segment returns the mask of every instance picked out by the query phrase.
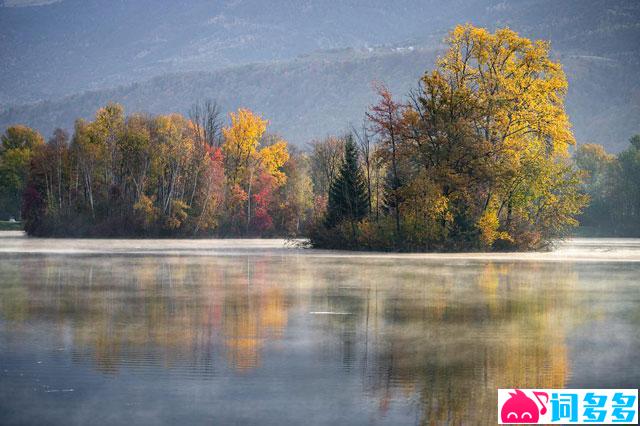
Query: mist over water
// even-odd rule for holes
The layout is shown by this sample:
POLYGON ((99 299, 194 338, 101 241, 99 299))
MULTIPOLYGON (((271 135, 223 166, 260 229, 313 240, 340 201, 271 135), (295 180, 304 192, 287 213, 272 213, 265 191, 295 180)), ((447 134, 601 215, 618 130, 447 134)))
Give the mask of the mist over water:
POLYGON ((46 240, 27 238, 18 233, 2 233, 0 240, 0 424, 293 424, 495 424, 497 388, 637 387, 640 381, 640 239, 579 239, 564 242, 548 253, 488 254, 410 254, 349 253, 296 249, 282 240, 46 240))
POLYGON ((640 262, 640 238, 575 238, 557 242, 551 250, 542 252, 484 253, 386 253, 301 249, 302 240, 268 239, 118 239, 26 238, 22 231, 5 231, 0 233, 0 254, 99 255, 106 256, 119 254, 140 256, 156 254, 193 256, 200 255, 205 256, 268 255, 318 257, 362 258, 441 259, 466 259, 502 261, 507 260, 581 261, 640 262))

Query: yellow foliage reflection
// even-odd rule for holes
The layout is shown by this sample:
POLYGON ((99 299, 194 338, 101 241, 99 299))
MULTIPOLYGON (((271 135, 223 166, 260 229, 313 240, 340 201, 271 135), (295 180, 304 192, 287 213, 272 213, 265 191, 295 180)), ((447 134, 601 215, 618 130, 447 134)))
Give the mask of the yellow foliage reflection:
MULTIPOLYGON (((242 373, 261 368, 278 357, 298 356, 285 339, 289 328, 296 341, 308 332, 316 336, 305 343, 322 362, 340 365, 345 374, 360 374, 364 397, 374 399, 383 414, 399 401, 418 401, 422 424, 478 424, 495 420, 496 388, 527 387, 564 388, 571 369, 566 339, 574 324, 587 315, 572 299, 578 277, 571 264, 547 263, 441 262, 387 258, 341 259, 306 256, 269 257, 223 256, 218 257, 108 258, 42 258, 2 263, 0 270, 2 279, 0 313, 4 326, 18 333, 27 321, 42 320, 55 324, 60 342, 70 335, 74 362, 92 364, 105 374, 117 374, 123 369, 150 368, 191 369, 196 377, 208 377, 223 368, 242 373)), ((296 359, 313 369, 317 359, 296 359)))

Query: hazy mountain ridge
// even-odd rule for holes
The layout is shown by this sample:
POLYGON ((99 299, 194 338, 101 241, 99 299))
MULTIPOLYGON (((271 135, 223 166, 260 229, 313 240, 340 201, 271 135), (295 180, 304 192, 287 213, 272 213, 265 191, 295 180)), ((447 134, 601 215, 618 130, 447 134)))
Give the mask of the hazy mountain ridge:
POLYGON ((374 100, 373 81, 388 82, 392 90, 402 93, 417 84, 417 77, 425 70, 425 63, 434 63, 436 50, 417 50, 391 51, 376 54, 339 52, 332 55, 320 55, 283 63, 246 65, 208 72, 191 72, 165 75, 142 82, 107 90, 93 91, 67 97, 57 101, 46 101, 10 109, 0 114, 0 126, 19 121, 31 123, 47 135, 56 125, 70 128, 77 117, 91 117, 97 108, 110 101, 116 101, 125 105, 127 111, 143 111, 151 113, 186 112, 195 100, 207 98, 216 99, 226 112, 242 106, 252 108, 270 120, 270 129, 283 135, 296 144, 302 144, 314 137, 321 137, 331 132, 346 130, 350 123, 359 124, 367 107, 374 100), (395 76, 390 82, 388 76, 395 76))
MULTIPOLYGON (((79 117, 91 118, 96 109, 110 101, 123 103, 128 111, 144 111, 152 113, 180 112, 186 113, 194 101, 205 98, 215 98, 226 112, 242 106, 251 108, 262 114, 271 121, 271 130, 280 133, 292 142, 299 145, 332 132, 340 132, 360 123, 367 108, 375 99, 372 83, 376 81, 388 83, 393 92, 400 97, 416 86, 419 76, 434 63, 439 50, 418 48, 406 49, 386 49, 372 53, 352 50, 324 54, 287 62, 241 66, 209 72, 195 72, 171 74, 112 89, 88 92, 67 97, 57 101, 48 101, 12 108, 0 114, 0 126, 24 121, 48 135, 57 126, 72 128, 73 120, 79 117)), ((568 56, 560 58, 571 81, 567 104, 578 142, 592 141, 605 144, 611 151, 623 149, 630 134, 640 132, 640 122, 635 118, 640 117, 640 92, 636 81, 622 86, 618 83, 632 72, 633 68, 618 61, 568 56), (635 92, 624 90, 634 84, 635 92)))
POLYGON ((442 12, 431 16, 429 4, 413 0, 401 0, 391 7, 382 0, 369 1, 353 0, 344 2, 296 0, 280 0, 267 3, 257 0, 211 2, 207 0, 138 0, 134 2, 94 0, 67 0, 44 6, 0 9, 0 26, 3 30, 0 52, 5 60, 0 63, 0 101, 6 105, 59 96, 89 89, 96 89, 144 79, 169 72, 217 69, 234 65, 276 60, 285 60, 320 49, 355 47, 401 41, 421 31, 422 23, 413 18, 414 13, 423 16, 429 31, 443 31, 453 23, 453 17, 444 18, 442 12))
POLYGON ((383 0, 276 0, 268 2, 257 0, 138 0, 134 1, 66 0, 36 7, 0 7, 0 72, 0 102, 6 106, 142 80, 169 72, 219 69, 233 65, 291 59, 317 50, 350 47, 358 48, 399 42, 439 38, 455 24, 468 22, 493 28, 508 25, 528 36, 551 39, 556 49, 601 56, 614 57, 638 51, 640 36, 640 2, 629 0, 481 0, 474 1, 400 0, 390 3, 383 0))
POLYGON ((640 130, 640 78, 637 71, 640 61, 640 2, 625 0, 532 0, 453 2, 402 0, 398 2, 351 0, 336 4, 328 0, 279 0, 265 4, 257 0, 238 0, 213 3, 205 0, 139 0, 135 2, 91 0, 68 0, 38 7, 0 8, 0 52, 4 60, 0 63, 0 100, 6 107, 0 115, 0 126, 22 121, 49 134, 55 126, 70 127, 74 118, 91 116, 97 107, 110 100, 121 102, 130 110, 145 110, 151 112, 186 111, 191 102, 202 97, 217 98, 226 110, 246 105, 261 112, 272 121, 272 129, 299 143, 346 127, 349 122, 359 122, 372 99, 371 80, 384 80, 400 96, 415 85, 421 73, 433 66, 435 51, 446 31, 455 24, 469 21, 492 28, 507 25, 526 36, 551 40, 555 56, 562 61, 570 81, 568 105, 578 140, 603 143, 611 149, 619 150, 631 134, 640 130), (49 101, 19 105, 40 99, 49 101))

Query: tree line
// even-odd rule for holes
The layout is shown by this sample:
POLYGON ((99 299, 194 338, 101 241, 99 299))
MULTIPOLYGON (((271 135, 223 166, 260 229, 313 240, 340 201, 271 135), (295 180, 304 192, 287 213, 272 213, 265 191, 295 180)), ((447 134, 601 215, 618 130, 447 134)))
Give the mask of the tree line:
POLYGON ((575 156, 576 164, 584 173, 584 191, 590 198, 590 202, 580 219, 584 235, 609 236, 619 236, 640 237, 640 135, 636 135, 629 139, 629 147, 616 155, 607 153, 603 146, 596 144, 585 144, 578 147, 575 156))
POLYGON ((10 127, 3 137, 3 157, 19 157, 10 168, 5 159, 2 164, 15 171, 13 185, 7 185, 5 199, 11 202, 15 212, 22 196, 22 217, 25 229, 30 235, 101 236, 120 235, 241 236, 293 234, 299 233, 307 220, 310 182, 304 170, 306 160, 279 137, 266 133, 267 121, 245 108, 231 114, 231 124, 222 127, 217 105, 208 102, 193 106, 188 118, 178 114, 152 116, 135 113, 126 117, 121 105, 109 104, 97 112, 93 121, 77 120, 72 138, 59 128, 46 143, 35 131, 21 126, 10 127))
POLYGON ((297 150, 277 135, 267 132, 268 121, 247 109, 239 109, 225 125, 214 102, 195 103, 187 117, 177 114, 153 116, 137 113, 126 116, 121 106, 112 103, 99 110, 92 121, 77 120, 72 137, 58 128, 47 142, 35 131, 23 126, 11 126, 2 137, 0 156, 1 214, 21 216, 30 235, 307 236, 314 247, 410 251, 539 249, 568 234, 580 219, 590 226, 603 223, 616 205, 616 227, 602 232, 637 233, 640 212, 638 144, 635 137, 629 149, 614 158, 595 145, 582 145, 571 155, 575 142, 564 106, 568 83, 560 65, 549 58, 549 43, 529 40, 508 29, 488 30, 467 25, 456 27, 446 40, 449 48, 432 71, 427 71, 405 99, 396 99, 385 86, 377 83, 378 102, 369 108, 362 125, 342 136, 311 142, 306 150, 297 150))

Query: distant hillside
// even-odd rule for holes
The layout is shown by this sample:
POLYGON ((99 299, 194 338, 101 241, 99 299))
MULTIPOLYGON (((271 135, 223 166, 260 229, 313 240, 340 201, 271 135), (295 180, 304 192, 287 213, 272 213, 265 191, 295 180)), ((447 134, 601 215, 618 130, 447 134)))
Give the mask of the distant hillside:
POLYGON ((45 5, 29 7, 30 0, 12 1, 25 7, 0 7, 0 103, 7 105, 60 96, 86 90, 106 88, 168 73, 218 69, 236 65, 289 59, 318 50, 395 43, 414 36, 444 31, 455 22, 457 15, 464 19, 482 12, 488 0, 483 0, 477 3, 460 0, 447 2, 416 0, 399 0, 392 2, 385 0, 165 0, 65 0, 45 5))
POLYGON ((417 84, 418 77, 435 59, 435 50, 396 52, 390 50, 380 54, 359 53, 349 49, 324 56, 315 56, 289 62, 241 66, 210 72, 193 72, 167 75, 113 89, 89 92, 64 98, 58 101, 49 101, 13 108, 0 114, 0 128, 15 122, 29 123, 48 135, 56 126, 72 128, 74 118, 92 116, 97 108, 112 100, 125 105, 127 111, 144 111, 152 113, 187 112, 192 103, 200 99, 210 98, 218 101, 226 112, 242 106, 248 107, 264 115, 271 122, 270 129, 284 135, 293 143, 302 144, 314 137, 320 137, 329 133, 346 129, 350 121, 357 125, 361 121, 368 105, 375 99, 371 83, 375 81, 386 81, 397 93, 403 93, 417 84))
POLYGON ((319 50, 351 47, 355 48, 402 43, 412 39, 422 46, 440 38, 455 24, 468 22, 491 28, 507 25, 527 36, 552 40, 556 49, 579 54, 618 58, 631 55, 638 59, 640 32, 640 1, 636 0, 271 0, 60 0, 6 0, 0 9, 0 105, 13 105, 140 81, 162 74, 189 71, 210 71, 236 65, 290 59, 319 50))
POLYGON ((578 140, 604 143, 610 150, 619 150, 633 132, 640 132, 640 1, 636 0, 387 0, 217 0, 64 0, 53 2, 34 0, 10 0, 0 12, 0 126, 20 122, 35 126, 48 135, 55 126, 69 127, 76 116, 87 117, 108 100, 122 102, 128 109, 153 112, 186 111, 191 102, 201 97, 217 98, 227 111, 242 105, 259 110, 272 120, 272 127, 298 144, 361 120, 366 106, 372 102, 371 80, 383 80, 399 95, 412 88, 423 71, 432 67, 435 54, 446 31, 459 23, 469 22, 491 28, 509 26, 527 37, 551 40, 554 55, 562 61, 570 81, 568 106, 578 140))
MULTIPOLYGON (((216 99, 227 112, 244 105, 261 113, 271 121, 270 130, 280 133, 292 142, 299 145, 327 134, 347 129, 350 123, 360 123, 368 106, 375 100, 372 81, 386 82, 397 96, 403 95, 416 85, 420 75, 434 64, 437 49, 414 48, 377 49, 372 52, 349 49, 282 63, 241 66, 209 72, 192 72, 167 75, 113 89, 88 92, 63 98, 10 109, 0 114, 0 127, 19 122, 34 126, 47 135, 57 126, 72 128, 73 120, 79 117, 90 118, 98 108, 110 101, 122 102, 128 111, 144 111, 152 113, 186 112, 195 100, 207 98, 216 99)), ((622 149, 631 134, 640 132, 640 87, 632 65, 623 61, 585 56, 559 55, 570 81, 568 108, 578 140, 602 143, 614 151, 622 149)))

